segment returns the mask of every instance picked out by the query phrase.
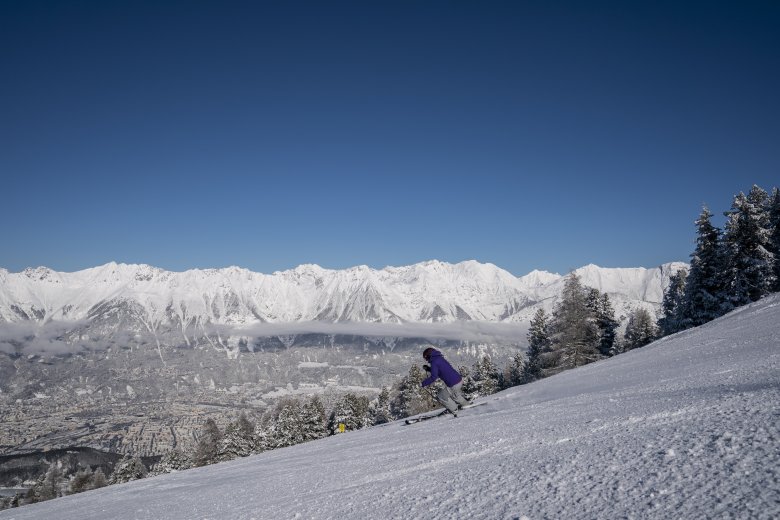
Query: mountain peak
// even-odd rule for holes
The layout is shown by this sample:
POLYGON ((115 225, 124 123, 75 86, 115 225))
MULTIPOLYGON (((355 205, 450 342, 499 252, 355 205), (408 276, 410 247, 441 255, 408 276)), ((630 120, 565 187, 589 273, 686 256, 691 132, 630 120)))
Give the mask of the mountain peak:
POLYGON ((562 278, 561 275, 542 270, 534 270, 519 279, 523 285, 530 287, 541 287, 552 283, 562 278))

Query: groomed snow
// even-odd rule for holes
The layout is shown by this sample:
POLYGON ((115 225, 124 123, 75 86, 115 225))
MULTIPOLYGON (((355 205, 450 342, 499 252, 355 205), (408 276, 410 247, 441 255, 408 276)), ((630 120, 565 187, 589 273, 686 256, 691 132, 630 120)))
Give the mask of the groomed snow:
POLYGON ((638 350, 487 398, 487 404, 463 413, 459 419, 443 418, 408 426, 398 422, 213 466, 152 478, 1 512, 1 519, 263 519, 442 518, 453 519, 568 518, 779 518, 780 510, 780 295, 776 295, 694 330, 675 335, 638 350))

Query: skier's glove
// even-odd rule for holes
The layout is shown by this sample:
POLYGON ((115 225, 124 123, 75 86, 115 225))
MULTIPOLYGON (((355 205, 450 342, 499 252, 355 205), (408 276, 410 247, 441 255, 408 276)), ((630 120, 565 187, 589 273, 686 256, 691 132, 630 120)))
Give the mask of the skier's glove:
POLYGON ((426 364, 427 365, 423 365, 423 367, 427 372, 431 372, 431 368, 430 366, 426 364))

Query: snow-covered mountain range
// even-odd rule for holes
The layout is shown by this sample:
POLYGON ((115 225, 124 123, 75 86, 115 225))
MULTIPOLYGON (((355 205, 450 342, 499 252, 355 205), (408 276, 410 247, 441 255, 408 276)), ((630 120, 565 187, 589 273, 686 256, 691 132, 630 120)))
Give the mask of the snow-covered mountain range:
MULTIPOLYGON (((563 276, 538 270, 518 278, 494 265, 468 261, 455 264, 431 261, 404 267, 388 267, 377 271, 364 266, 334 271, 311 264, 267 275, 236 267, 172 272, 145 265, 109 264, 72 273, 58 272, 42 267, 12 273, 0 268, 0 323, 76 323, 65 335, 60 329, 57 334, 67 342, 94 340, 118 334, 153 335, 158 342, 190 345, 208 341, 226 342, 225 337, 263 335, 262 324, 276 324, 267 335, 315 333, 328 332, 350 334, 349 324, 394 324, 398 327, 377 329, 377 335, 406 337, 421 335, 420 329, 405 330, 403 324, 450 324, 467 322, 525 324, 539 306, 551 309, 563 286, 563 276), (342 324, 341 328, 319 329, 315 324, 342 324), (299 324, 284 329, 278 324, 299 324)), ((610 295, 619 318, 638 305, 657 310, 670 276, 686 264, 672 262, 653 269, 638 268, 616 269, 590 265, 576 270, 583 283, 610 295)), ((367 335, 365 326, 354 334, 367 335)))

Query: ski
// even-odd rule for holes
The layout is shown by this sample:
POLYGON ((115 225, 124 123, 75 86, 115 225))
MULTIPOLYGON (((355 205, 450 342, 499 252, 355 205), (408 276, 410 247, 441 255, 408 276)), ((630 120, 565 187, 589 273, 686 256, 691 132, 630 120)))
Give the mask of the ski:
POLYGON ((439 417, 450 414, 446 409, 442 411, 432 414, 411 418, 405 420, 405 424, 409 425, 412 424, 439 417))
MULTIPOLYGON (((405 420, 405 424, 409 425, 424 421, 442 416, 449 415, 449 411, 445 409, 439 412, 433 413, 427 415, 419 416, 411 418, 405 420)), ((465 406, 461 408, 457 411, 466 410, 478 406, 486 404, 485 402, 481 402, 465 406)), ((457 413, 453 416, 457 418, 457 413)))

